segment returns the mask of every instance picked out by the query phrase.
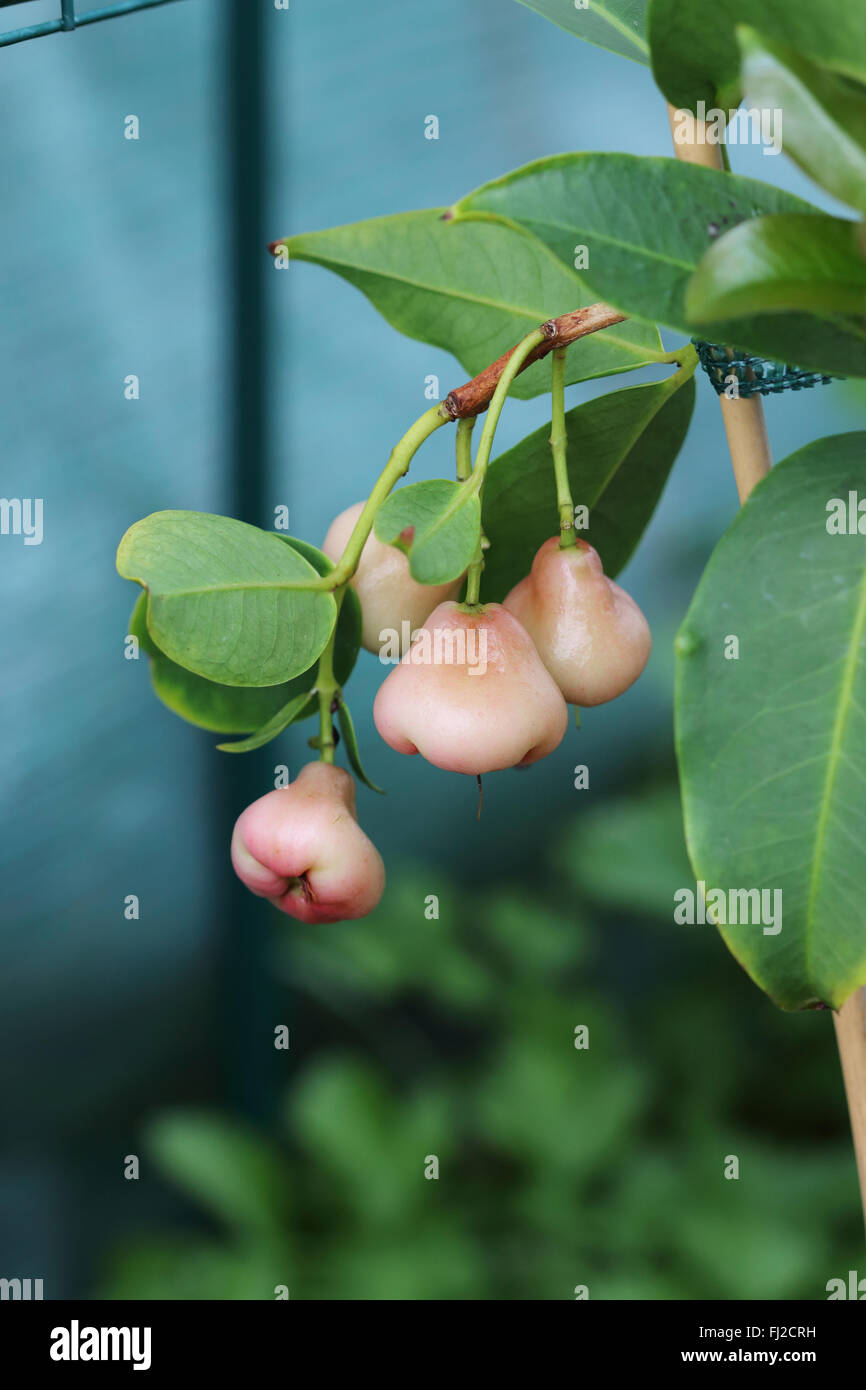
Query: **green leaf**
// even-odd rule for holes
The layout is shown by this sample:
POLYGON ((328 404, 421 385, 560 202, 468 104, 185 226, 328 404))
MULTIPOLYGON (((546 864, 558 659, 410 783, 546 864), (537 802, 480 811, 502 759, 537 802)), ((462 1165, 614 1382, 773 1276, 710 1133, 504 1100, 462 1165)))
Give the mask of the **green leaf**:
POLYGON ((147 593, 139 594, 127 631, 138 638, 140 647, 149 657, 151 680, 155 694, 173 712, 192 724, 211 732, 223 734, 244 734, 258 728, 272 718, 306 679, 304 675, 277 687, 249 688, 221 685, 184 669, 161 653, 146 629, 147 593))
MULTIPOLYGON (((761 182, 673 160, 616 154, 567 154, 540 160, 476 191, 455 206, 455 218, 480 217, 503 219, 540 239, 570 265, 574 244, 586 244, 589 254, 588 278, 595 294, 626 313, 649 319, 690 334, 695 327, 685 308, 685 294, 691 276, 708 247, 723 233, 752 217, 775 213, 820 214, 800 199, 761 182)), ((765 314, 723 323, 716 330, 716 340, 820 371, 866 376, 866 330, 855 314, 827 317, 795 312, 782 316, 765 314)))
POLYGON ((720 925, 726 944, 756 982, 783 1008, 796 1009, 823 1002, 837 1008, 866 978, 866 802, 866 547, 863 535, 855 534, 830 534, 832 498, 845 512, 863 485, 866 431, 817 440, 777 465, 753 493, 717 547, 704 574, 677 641, 676 732, 687 839, 694 872, 711 889, 782 890, 782 930, 775 934, 759 925, 720 925), (732 635, 739 640, 739 659, 725 659, 732 635))
MULTIPOLYGON (((392 326, 409 336, 453 353, 470 376, 474 376, 546 320, 594 302, 596 298, 572 269, 566 268, 541 245, 498 225, 455 225, 443 219, 443 208, 379 218, 285 240, 291 257, 316 263, 338 274, 361 290, 392 326)), ((662 348, 656 331, 647 324, 625 323, 587 337, 567 359, 568 383, 631 370, 655 360, 662 348)), ((525 399, 549 390, 549 372, 543 363, 534 364, 516 379, 511 394, 525 399)))
POLYGON ((654 916, 670 922, 675 891, 689 880, 690 868, 684 843, 681 804, 678 789, 665 785, 602 804, 588 816, 582 816, 565 827, 554 861, 578 891, 606 907, 641 916, 654 916))
POLYGON ((361 762, 356 732, 350 712, 345 700, 341 697, 339 703, 337 713, 339 728, 351 766, 357 778, 373 791, 385 795, 384 790, 373 782, 366 773, 361 762))
POLYGON ((440 1092, 429 1088, 416 1095, 395 1096, 385 1084, 383 1072, 357 1056, 321 1058, 308 1065, 289 1098, 292 1130, 323 1178, 334 1184, 333 1198, 352 1207, 353 1219, 381 1233, 388 1227, 406 1231, 405 1222, 427 1209, 418 1176, 417 1157, 430 1153, 434 1134, 439 1146, 434 1150, 442 1163, 451 1158, 456 1117, 440 1092))
POLYGON ((740 98, 740 57, 733 28, 722 7, 709 13, 706 3, 693 3, 689 0, 648 0, 647 27, 653 76, 659 89, 674 107, 695 112, 698 101, 703 101, 707 107, 736 108, 740 98))
MULTIPOLYGON (((222 685, 191 672, 173 662, 161 652, 148 632, 146 624, 147 593, 141 592, 130 620, 129 632, 139 638, 140 648, 150 656, 150 673, 154 692, 167 707, 190 723, 217 734, 248 734, 265 726, 297 696, 314 688, 317 669, 315 665, 291 681, 276 686, 255 688, 222 685)), ((360 648, 361 624, 360 605, 354 590, 345 591, 339 614, 334 654, 335 675, 341 686, 350 678, 360 648)), ((321 575, 329 572, 334 565, 323 553, 308 543, 277 533, 284 542, 300 552, 321 575)), ((295 722, 315 714, 315 700, 308 700, 294 717, 295 722)))
MULTIPOLYGON (((688 428, 695 396, 694 378, 682 372, 662 382, 622 389, 586 402, 566 413, 568 474, 574 502, 589 507, 589 528, 580 534, 598 549, 607 575, 614 576, 627 562, 652 514, 688 428)), ((550 444, 550 426, 545 426, 496 459, 490 466, 484 490, 483 525, 490 544, 481 581, 484 601, 500 601, 529 570, 537 548, 558 531, 558 516, 550 444)))
POLYGON ((518 0, 523 4, 579 38, 643 64, 648 62, 648 47, 645 34, 646 26, 646 0, 591 0, 582 8, 577 8, 573 0, 518 0))
MULTIPOLYGON (((249 738, 235 743, 217 745, 220 751, 232 753, 244 753, 258 749, 271 741, 291 725, 313 715, 317 710, 317 701, 311 693, 314 689, 318 669, 317 665, 281 689, 291 691, 292 695, 280 709, 249 738)), ((346 681, 354 667, 361 644, 362 618, 360 602, 354 590, 346 588, 341 601, 334 647, 334 674, 340 686, 346 681)), ((333 562, 322 552, 307 542, 275 532, 282 540, 305 557, 321 576, 335 568, 333 562)))
POLYGON ((492 1145, 537 1172, 544 1172, 547 1182, 566 1172, 571 1183, 583 1183, 609 1168, 612 1156, 627 1142, 645 1101, 646 1082, 636 1066, 606 1054, 587 1068, 576 1067, 566 1048, 559 1053, 533 1036, 520 1038, 509 1029, 478 1091, 472 1117, 487 1146, 492 1145))
MULTIPOLYGON (((856 238, 857 223, 820 214, 778 214, 751 220, 735 228, 712 246, 702 259, 687 289, 686 310, 694 326, 701 329, 720 320, 729 322, 756 310, 769 314, 801 310, 830 315, 866 311, 866 260, 859 250, 856 238)), ((845 371, 849 357, 847 353, 825 369, 845 371)), ((770 343, 766 330, 760 330, 760 341, 770 343)))
MULTIPOLYGON (((347 587, 344 592, 340 607, 334 647, 334 674, 339 685, 344 685, 348 680, 355 666, 361 646, 362 626, 362 613, 360 601, 354 589, 347 587)), ((310 563, 321 577, 333 571, 334 563, 323 552, 309 542, 275 532, 277 536, 310 563)))
POLYGON ((116 1300, 148 1300, 214 1302, 258 1301, 271 1296, 277 1285, 290 1285, 297 1266, 291 1259, 286 1232, 268 1239, 262 1238, 250 1245, 229 1245, 177 1236, 137 1240, 110 1254, 107 1275, 94 1297, 116 1300))
POLYGON ((308 691, 303 691, 291 699, 266 723, 248 738, 232 743, 217 744, 219 751, 231 753, 244 753, 256 750, 271 741, 298 719, 314 712, 315 707, 308 691))
POLYGON ((165 1174, 205 1205, 219 1218, 245 1235, 273 1235, 286 1212, 288 1175, 281 1155, 268 1141, 236 1123, 215 1115, 180 1112, 161 1116, 150 1124, 147 1134, 147 1148, 165 1174))
POLYGON ((866 213, 866 103, 863 91, 855 91, 849 84, 794 52, 787 45, 773 41, 745 26, 736 30, 743 54, 743 82, 748 106, 784 112, 783 137, 785 152, 821 187, 862 213, 866 213))
POLYGON ((302 589, 318 577, 313 565, 275 535, 230 518, 195 512, 165 511, 151 515, 128 529, 119 546, 116 566, 123 577, 136 580, 148 590, 147 628, 160 650, 183 667, 222 684, 248 687, 277 685, 307 670, 322 652, 337 618, 336 602, 329 592, 302 589))
POLYGON ((734 26, 755 24, 761 31, 825 67, 861 81, 866 80, 866 28, 862 0, 806 0, 792 4, 790 0, 763 0, 759 7, 751 0, 730 0, 709 10, 705 0, 649 0, 647 26, 654 80, 673 106, 694 111, 698 100, 729 110, 738 106, 741 92, 740 59, 734 26))
POLYGON ((377 513, 374 524, 375 534, 383 543, 397 546, 409 556, 411 574, 421 584, 439 585, 458 579, 472 562, 480 543, 481 507, 471 479, 462 484, 448 480, 437 479, 410 484, 393 492, 377 513))

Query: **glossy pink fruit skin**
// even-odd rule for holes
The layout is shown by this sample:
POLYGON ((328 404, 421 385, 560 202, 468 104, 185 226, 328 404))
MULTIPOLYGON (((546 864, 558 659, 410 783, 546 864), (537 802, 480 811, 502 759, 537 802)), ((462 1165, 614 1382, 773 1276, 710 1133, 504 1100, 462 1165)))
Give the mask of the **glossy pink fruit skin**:
POLYGON ((399 753, 420 754, 433 765, 446 770, 476 775, 534 762, 556 749, 564 735, 568 718, 565 702, 520 624, 499 604, 489 604, 474 614, 464 613, 456 602, 441 603, 423 625, 432 635, 438 630, 486 631, 486 671, 472 675, 472 658, 482 650, 467 640, 464 663, 414 664, 404 660, 392 670, 379 689, 374 705, 374 720, 381 737, 399 753))
POLYGON ((620 587, 604 575, 598 552, 585 541, 578 541, 575 547, 560 549, 558 536, 542 544, 534 558, 530 574, 513 588, 504 600, 504 607, 516 617, 530 635, 542 660, 568 702, 581 706, 594 706, 615 698, 633 684, 647 664, 652 644, 649 626, 637 603, 620 587))
POLYGON ((385 869, 380 855, 356 821, 354 780, 344 769, 318 762, 306 765, 290 786, 272 791, 250 805, 239 818, 234 829, 231 850, 233 868, 252 893, 269 899, 278 909, 303 922, 334 922, 362 917, 371 912, 381 899, 385 883, 385 869))
MULTIPOLYGON (((435 607, 444 600, 456 597, 463 579, 437 586, 422 585, 411 577, 407 555, 393 546, 382 544, 372 532, 364 546, 358 568, 351 582, 361 603, 363 620, 362 644, 369 652, 380 653, 382 643, 380 632, 389 628, 402 636, 402 622, 409 621, 411 631, 421 627, 435 607)), ((360 501, 338 515, 331 524, 322 546, 323 551, 335 564, 339 561, 364 505, 360 501)))

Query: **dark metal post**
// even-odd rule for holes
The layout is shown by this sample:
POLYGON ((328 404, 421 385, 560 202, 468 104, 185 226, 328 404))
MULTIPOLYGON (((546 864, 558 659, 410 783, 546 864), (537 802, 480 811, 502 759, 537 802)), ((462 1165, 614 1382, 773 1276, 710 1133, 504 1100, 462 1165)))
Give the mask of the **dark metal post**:
MULTIPOLYGON (((265 300, 268 262, 265 220, 265 184, 267 173, 267 67, 265 59, 265 0, 225 0, 226 84, 227 218, 230 222, 227 273, 223 282, 227 286, 230 441, 227 513, 265 528, 269 523, 265 513, 269 436, 265 373, 268 350, 268 319, 265 300)), ((265 778, 274 758, 263 753, 233 757, 219 754, 221 840, 218 853, 225 868, 223 959, 223 994, 219 1019, 225 1033, 228 1100, 244 1115, 262 1119, 271 1111, 276 1073, 273 1026, 284 1021, 275 1014, 275 990, 268 967, 268 915, 265 906, 247 893, 232 873, 227 858, 230 832, 235 819, 247 804, 268 789, 265 778)))

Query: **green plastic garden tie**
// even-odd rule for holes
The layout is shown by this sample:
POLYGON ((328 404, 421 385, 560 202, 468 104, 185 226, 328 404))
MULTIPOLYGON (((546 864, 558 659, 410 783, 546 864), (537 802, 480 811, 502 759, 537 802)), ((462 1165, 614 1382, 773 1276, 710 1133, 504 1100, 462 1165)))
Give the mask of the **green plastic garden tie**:
POLYGON ((692 338, 692 342, 696 348, 702 366, 717 393, 723 395, 730 384, 728 378, 733 374, 737 382, 737 394, 741 397, 776 394, 789 389, 797 390, 831 382, 842 378, 805 370, 789 364, 733 350, 725 346, 692 338))

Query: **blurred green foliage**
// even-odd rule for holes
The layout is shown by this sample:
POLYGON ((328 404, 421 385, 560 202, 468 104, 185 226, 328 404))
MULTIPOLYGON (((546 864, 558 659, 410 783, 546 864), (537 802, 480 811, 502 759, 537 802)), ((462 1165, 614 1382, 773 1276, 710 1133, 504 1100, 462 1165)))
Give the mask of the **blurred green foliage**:
POLYGON ((676 790, 663 786, 602 807, 567 826, 532 892, 505 879, 481 889, 442 883, 422 867, 394 877, 381 910, 367 921, 307 932, 279 924, 276 965, 297 1003, 292 1035, 293 1080, 271 1134, 250 1132, 233 1120, 185 1112, 158 1117, 147 1134, 147 1153, 208 1214, 210 1226, 135 1242, 114 1253, 100 1293, 111 1298, 271 1299, 282 1284, 294 1299, 409 1300, 569 1299, 585 1284, 592 1299, 822 1299, 827 1280, 862 1262, 862 1236, 854 1168, 830 1020, 826 1014, 782 1015, 751 985, 710 927, 677 927, 672 922, 673 891, 690 883, 676 790), (439 1158, 438 1181, 423 1176, 428 1154, 439 1158), (425 918, 425 901, 439 894, 439 920, 425 918), (739 1158, 739 1179, 723 1177, 728 1155, 739 1158), (589 1048, 575 1048, 575 1028, 589 1029, 589 1048))

